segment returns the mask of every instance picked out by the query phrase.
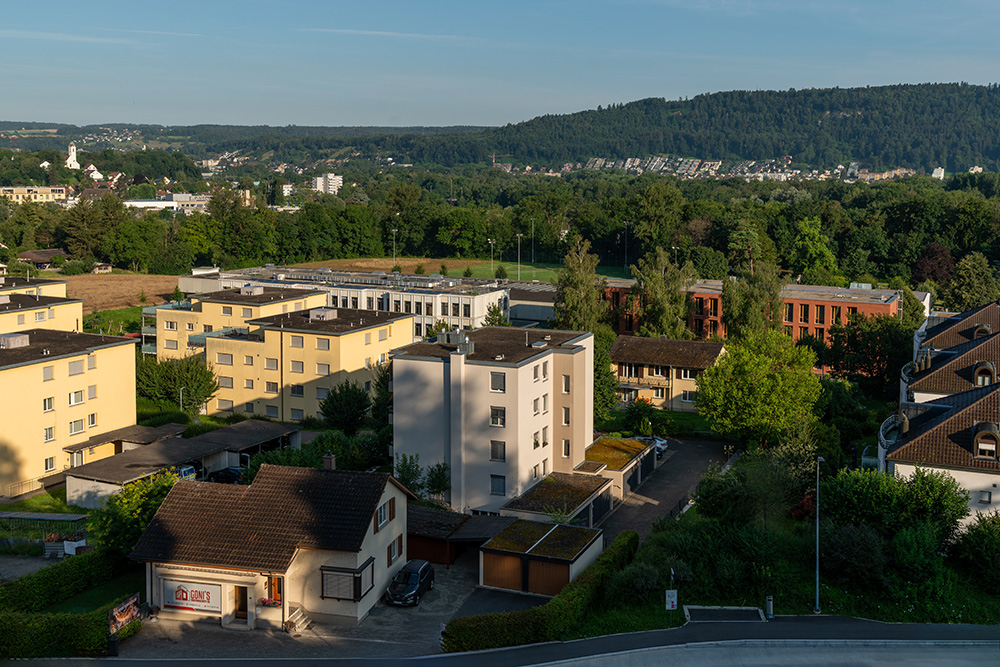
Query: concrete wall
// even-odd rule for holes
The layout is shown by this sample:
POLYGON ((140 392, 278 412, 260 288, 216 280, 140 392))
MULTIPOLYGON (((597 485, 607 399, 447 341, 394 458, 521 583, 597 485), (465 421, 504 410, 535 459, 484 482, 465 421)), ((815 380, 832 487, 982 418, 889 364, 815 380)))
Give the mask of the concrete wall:
POLYGON ((120 485, 82 479, 66 474, 66 494, 67 504, 93 509, 102 507, 107 498, 123 489, 120 485))
POLYGON ((603 553, 604 547, 604 540, 602 535, 591 544, 570 566, 570 580, 573 580, 588 567, 596 561, 599 556, 603 553))

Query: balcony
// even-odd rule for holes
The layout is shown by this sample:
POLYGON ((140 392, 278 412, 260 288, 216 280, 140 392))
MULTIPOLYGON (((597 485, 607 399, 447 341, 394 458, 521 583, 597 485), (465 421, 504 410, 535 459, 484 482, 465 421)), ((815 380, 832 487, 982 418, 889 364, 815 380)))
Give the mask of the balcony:
POLYGON ((188 344, 189 348, 193 346, 205 346, 207 338, 212 337, 241 336, 249 336, 249 328, 239 328, 227 327, 219 330, 190 335, 188 338, 188 344))
POLYGON ((145 316, 153 316, 155 317, 158 310, 192 310, 192 305, 190 301, 182 301, 180 302, 170 302, 154 306, 144 306, 141 313, 145 316))
POLYGON ((156 355, 156 344, 145 344, 141 346, 141 352, 145 354, 156 355))
POLYGON ((155 325, 149 326, 151 325, 143 325, 141 328, 141 333, 145 336, 156 336, 157 332, 157 329, 155 325))
POLYGON ((914 375, 915 365, 913 362, 909 362, 903 366, 900 373, 900 378, 901 382, 905 384, 909 384, 912 380, 914 375))

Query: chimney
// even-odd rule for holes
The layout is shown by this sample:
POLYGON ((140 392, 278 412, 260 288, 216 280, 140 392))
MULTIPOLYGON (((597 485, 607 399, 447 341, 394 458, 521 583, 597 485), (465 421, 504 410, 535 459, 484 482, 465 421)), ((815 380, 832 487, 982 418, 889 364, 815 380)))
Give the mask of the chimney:
POLYGON ((323 470, 336 470, 336 456, 328 451, 326 455, 324 455, 323 460, 323 470))

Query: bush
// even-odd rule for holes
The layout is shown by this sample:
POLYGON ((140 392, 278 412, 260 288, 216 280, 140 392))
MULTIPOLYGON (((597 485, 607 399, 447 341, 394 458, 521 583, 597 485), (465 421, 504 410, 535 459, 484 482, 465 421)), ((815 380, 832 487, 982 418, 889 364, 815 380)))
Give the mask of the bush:
POLYGON ((644 562, 635 561, 622 570, 613 574, 607 585, 607 600, 615 605, 632 604, 645 600, 654 592, 660 590, 660 572, 654 565, 644 562))
POLYGON ((0 609, 12 612, 36 612, 113 578, 126 561, 121 554, 105 549, 98 550, 64 559, 53 565, 0 585, 0 609))
POLYGON ((190 422, 190 417, 185 413, 178 411, 164 412, 140 421, 141 425, 151 427, 159 427, 170 423, 187 424, 190 422))
POLYGON ((823 543, 821 555, 821 563, 826 574, 842 584, 855 585, 861 588, 884 588, 888 583, 886 572, 889 564, 888 541, 873 528, 866 525, 840 525, 827 521, 823 523, 821 532, 823 543))
POLYGON ((1000 509, 987 513, 980 513, 959 537, 956 544, 956 555, 975 572, 977 580, 981 582, 993 593, 1000 593, 1000 568, 996 567, 997 561, 1000 556, 1000 509))
MULTIPOLYGON (((108 642, 108 612, 126 598, 123 598, 93 611, 81 614, 62 613, 51 614, 9 611, 0 612, 0 659, 19 658, 40 658, 69 655, 82 656, 98 656, 107 654, 108 642)), ((135 621, 117 632, 120 641, 135 634, 142 626, 142 621, 135 621)))
POLYGON ((942 556, 937 552, 941 541, 938 532, 932 524, 924 522, 903 529, 896 534, 892 541, 892 550, 895 569, 906 582, 915 583, 934 580, 943 569, 944 565, 942 556))
POLYGON ((61 274, 66 275, 79 275, 89 273, 94 269, 94 262, 85 262, 81 260, 71 260, 65 262, 60 269, 61 274))

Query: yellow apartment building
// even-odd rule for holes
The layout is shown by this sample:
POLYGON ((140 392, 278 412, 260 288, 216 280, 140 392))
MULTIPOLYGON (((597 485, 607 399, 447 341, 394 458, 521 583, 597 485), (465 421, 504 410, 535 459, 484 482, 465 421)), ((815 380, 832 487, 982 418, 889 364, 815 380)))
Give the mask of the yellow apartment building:
POLYGON ((53 296, 43 296, 15 293, 0 293, 0 333, 12 333, 35 328, 41 328, 65 331, 81 331, 83 317, 82 300, 53 296))
POLYGON ((219 291, 194 296, 188 301, 144 308, 143 317, 155 316, 155 326, 143 326, 144 343, 143 351, 156 354, 158 359, 177 359, 200 353, 204 350, 206 335, 246 328, 250 320, 327 305, 327 294, 322 291, 299 289, 288 289, 254 286, 246 286, 236 289, 219 291), (148 342, 155 335, 155 343, 148 342))
MULTIPOLYGON (((21 332, 0 334, 0 495, 12 497, 44 487, 43 477, 54 482, 71 463, 71 454, 64 448, 79 449, 80 445, 92 440, 100 442, 102 434, 135 424, 135 340, 124 338, 35 328, 21 332)), ((114 455, 114 443, 83 449, 76 455, 78 463, 114 455)))
POLYGON ((0 197, 6 197, 14 204, 20 204, 27 201, 38 203, 55 202, 67 199, 67 190, 65 186, 4 186, 0 188, 0 197))
POLYGON ((618 394, 621 403, 631 403, 639 399, 649 400, 654 407, 666 410, 695 412, 699 376, 724 353, 724 344, 719 342, 679 340, 630 336, 619 336, 610 351, 612 370, 619 384, 618 394))
POLYGON ((40 296, 63 297, 67 296, 65 280, 51 279, 28 278, 20 276, 0 276, 0 294, 27 294, 40 296))
POLYGON ((210 402, 208 412, 212 414, 238 412, 286 421, 298 421, 318 414, 320 404, 331 388, 349 379, 369 389, 375 368, 388 360, 390 350, 413 342, 413 316, 380 311, 314 308, 249 321, 250 330, 206 338, 206 359, 212 365, 221 388, 210 402))

